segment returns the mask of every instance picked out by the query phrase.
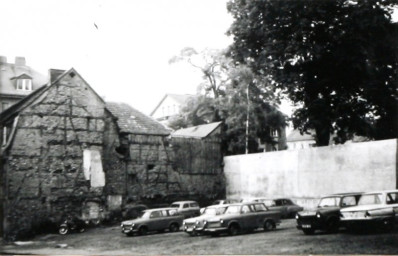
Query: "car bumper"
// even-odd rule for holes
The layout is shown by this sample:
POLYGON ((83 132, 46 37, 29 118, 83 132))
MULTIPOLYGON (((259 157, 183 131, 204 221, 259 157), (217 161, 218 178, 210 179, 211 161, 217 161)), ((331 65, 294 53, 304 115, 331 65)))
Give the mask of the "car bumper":
POLYGON ((343 226, 347 228, 357 228, 355 229, 370 228, 385 227, 389 225, 393 222, 394 222, 394 218, 389 216, 381 216, 383 217, 370 218, 372 219, 366 218, 361 218, 353 219, 355 218, 345 219, 341 219, 341 221, 340 221, 342 225, 343 226))
POLYGON ((216 228, 207 228, 203 229, 203 231, 206 235, 207 234, 222 233, 227 231, 229 229, 226 227, 218 227, 216 228))
POLYGON ((297 222, 296 228, 300 230, 307 229, 318 230, 322 230, 326 228, 326 226, 323 220, 318 219, 315 217, 311 218, 303 218, 296 220, 297 222))

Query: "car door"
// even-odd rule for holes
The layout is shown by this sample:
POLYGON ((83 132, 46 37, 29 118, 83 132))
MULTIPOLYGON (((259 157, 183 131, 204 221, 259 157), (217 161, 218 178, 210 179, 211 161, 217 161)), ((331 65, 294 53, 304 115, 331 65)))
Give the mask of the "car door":
POLYGON ((253 208, 255 212, 256 218, 255 220, 256 224, 256 228, 262 227, 266 218, 268 214, 267 211, 268 211, 264 204, 263 203, 253 204, 253 208))
POLYGON ((257 227, 256 218, 257 216, 254 210, 253 206, 248 204, 249 205, 243 205, 241 209, 241 219, 243 226, 244 229, 253 229, 257 227))
POLYGON ((162 215, 161 211, 152 211, 149 217, 150 218, 147 224, 148 228, 148 230, 159 230, 160 228, 160 222, 162 215))
POLYGON ((390 192, 392 193, 387 193, 387 204, 390 205, 391 205, 392 209, 395 219, 395 223, 398 223, 398 192, 390 192))

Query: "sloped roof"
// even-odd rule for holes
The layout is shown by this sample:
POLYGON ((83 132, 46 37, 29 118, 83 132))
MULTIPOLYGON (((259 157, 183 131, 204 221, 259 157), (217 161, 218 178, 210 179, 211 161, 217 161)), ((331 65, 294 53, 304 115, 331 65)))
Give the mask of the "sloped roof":
POLYGON ((8 63, 0 62, 0 94, 14 95, 25 96, 31 93, 33 91, 16 90, 14 80, 21 77, 27 76, 32 78, 32 89, 35 90, 46 84, 48 80, 46 76, 36 71, 30 67, 25 65, 17 65, 12 63, 8 63))
POLYGON ((196 97, 195 95, 187 94, 166 94, 161 100, 158 104, 150 114, 152 116, 159 107, 164 101, 167 97, 169 97, 173 99, 181 105, 183 105, 189 98, 196 97))
POLYGON ((204 138, 211 134, 216 128, 218 128, 221 123, 222 122, 215 122, 213 123, 200 125, 177 130, 170 135, 173 137, 178 137, 197 138, 204 138))
POLYGON ((287 136, 287 142, 304 141, 311 141, 315 140, 313 134, 314 133, 310 131, 310 134, 304 133, 305 134, 300 134, 300 131, 295 129, 287 136))
POLYGON ((162 135, 170 135, 170 130, 166 129, 163 125, 150 117, 133 108, 125 103, 106 102, 106 106, 109 111, 118 119, 117 123, 121 132, 139 134, 162 135))

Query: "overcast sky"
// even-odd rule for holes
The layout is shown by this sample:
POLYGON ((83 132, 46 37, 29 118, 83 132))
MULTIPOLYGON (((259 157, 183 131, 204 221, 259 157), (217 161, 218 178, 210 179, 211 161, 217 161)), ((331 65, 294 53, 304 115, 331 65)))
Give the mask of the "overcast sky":
POLYGON ((148 115, 166 93, 187 93, 194 94, 200 81, 200 74, 187 64, 181 63, 169 65, 168 61, 184 47, 193 47, 199 51, 205 48, 224 49, 233 41, 225 35, 232 21, 232 17, 227 13, 225 0, 55 0, 0 0, 1 13, 0 18, 0 55, 8 57, 8 62, 14 62, 15 56, 24 56, 29 66, 47 75, 48 68, 67 69, 74 67, 99 94, 109 101, 125 102, 148 115))

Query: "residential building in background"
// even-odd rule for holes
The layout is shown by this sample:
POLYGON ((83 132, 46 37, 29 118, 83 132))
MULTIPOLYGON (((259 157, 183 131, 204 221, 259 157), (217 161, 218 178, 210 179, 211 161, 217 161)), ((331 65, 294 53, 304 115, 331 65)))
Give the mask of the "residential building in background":
POLYGON ((13 105, 26 96, 35 90, 44 85, 49 81, 46 76, 36 71, 30 67, 26 65, 26 61, 24 57, 15 57, 15 63, 8 63, 6 56, 0 56, 0 112, 1 112, 13 105))
POLYGON ((166 94, 151 113, 150 112, 150 116, 165 125, 167 125, 170 118, 178 115, 179 114, 181 109, 188 100, 195 97, 195 95, 185 94, 166 94))

